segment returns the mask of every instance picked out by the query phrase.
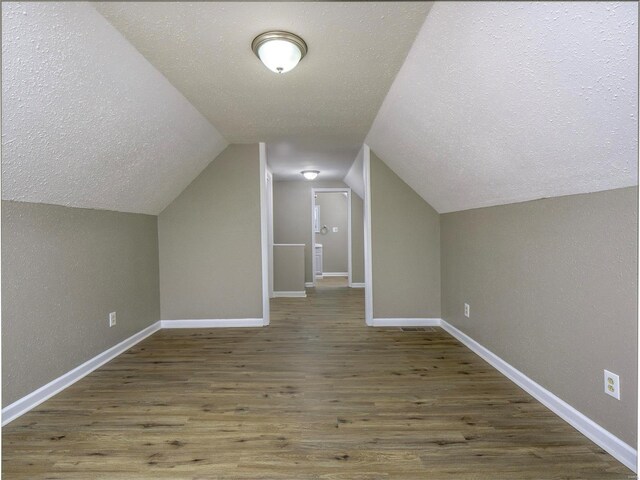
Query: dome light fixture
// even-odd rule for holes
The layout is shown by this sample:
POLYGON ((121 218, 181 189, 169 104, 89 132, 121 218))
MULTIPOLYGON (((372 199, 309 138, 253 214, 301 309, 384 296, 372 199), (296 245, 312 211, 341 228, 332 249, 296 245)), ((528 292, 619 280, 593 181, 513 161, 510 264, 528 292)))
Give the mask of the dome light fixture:
POLYGON ((313 180, 318 176, 319 172, 320 171, 314 170, 304 170, 300 173, 308 180, 313 180))
POLYGON ((300 37, 292 33, 281 31, 268 31, 257 36, 252 43, 252 49, 256 55, 263 63, 267 68, 276 73, 285 73, 295 68, 300 61, 306 54, 308 50, 305 41, 300 37))

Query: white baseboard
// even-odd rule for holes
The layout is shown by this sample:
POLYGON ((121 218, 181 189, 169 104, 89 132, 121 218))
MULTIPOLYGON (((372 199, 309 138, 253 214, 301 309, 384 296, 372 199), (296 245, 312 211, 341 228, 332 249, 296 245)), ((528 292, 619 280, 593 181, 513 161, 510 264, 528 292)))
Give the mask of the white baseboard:
POLYGON ((278 298, 280 297, 287 298, 291 298, 306 297, 307 296, 305 291, 274 291, 273 294, 274 298, 278 298))
POLYGON ((313 282, 305 282, 305 287, 307 288, 311 288, 315 286, 313 282))
POLYGON ((377 327, 407 327, 428 326, 432 327, 441 325, 441 319, 437 318, 373 318, 372 326, 377 327))
POLYGON ((344 277, 348 276, 348 272, 323 272, 322 275, 322 277, 336 277, 334 276, 344 277))
POLYGON ((166 320, 158 321, 146 328, 119 343, 25 396, 2 409, 2 426, 9 423, 81 379, 114 358, 159 330, 166 328, 205 328, 228 327, 261 327, 265 325, 263 318, 250 318, 246 319, 166 320))
POLYGON ((352 288, 365 288, 365 283, 356 283, 352 282, 351 287, 352 288))
POLYGON ((442 319, 441 324, 443 329, 481 357, 504 375, 564 420, 623 464, 637 473, 637 450, 632 447, 593 421, 564 401, 546 389, 465 334, 442 319))
POLYGON ((242 318, 238 319, 195 319, 173 320, 161 320, 161 325, 163 329, 186 328, 217 328, 260 327, 264 326, 264 322, 263 318, 242 318))
POLYGON ((158 331, 161 327, 161 322, 158 321, 103 352, 27 395, 2 409, 2 427, 24 414, 81 379, 114 358, 149 336, 158 331))

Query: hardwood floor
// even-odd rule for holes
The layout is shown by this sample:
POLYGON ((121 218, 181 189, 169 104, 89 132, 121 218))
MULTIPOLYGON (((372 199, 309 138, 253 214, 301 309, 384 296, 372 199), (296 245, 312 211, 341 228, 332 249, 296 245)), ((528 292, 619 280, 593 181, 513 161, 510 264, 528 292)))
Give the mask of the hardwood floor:
POLYGON ((3 474, 5 479, 346 479, 456 479, 634 479, 628 470, 440 329, 412 330, 366 328, 363 321, 363 289, 310 289, 308 298, 279 298, 272 301, 272 325, 264 329, 163 330, 3 429, 3 474))

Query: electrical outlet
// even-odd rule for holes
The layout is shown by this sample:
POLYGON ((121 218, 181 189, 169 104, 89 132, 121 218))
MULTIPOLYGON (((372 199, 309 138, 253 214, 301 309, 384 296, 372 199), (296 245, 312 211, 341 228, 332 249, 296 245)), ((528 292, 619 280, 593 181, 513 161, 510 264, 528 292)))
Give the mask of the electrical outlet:
POLYGON ((604 372, 604 389, 605 393, 619 400, 620 400, 620 383, 619 376, 605 369, 604 372))
POLYGON ((465 303, 464 304, 464 313, 465 317, 469 318, 470 316, 470 308, 469 304, 465 303))
POLYGON ((109 315, 109 326, 112 327, 116 325, 116 312, 111 312, 109 315))
POLYGON ((333 233, 337 233, 339 231, 338 227, 333 227, 332 229, 333 233))

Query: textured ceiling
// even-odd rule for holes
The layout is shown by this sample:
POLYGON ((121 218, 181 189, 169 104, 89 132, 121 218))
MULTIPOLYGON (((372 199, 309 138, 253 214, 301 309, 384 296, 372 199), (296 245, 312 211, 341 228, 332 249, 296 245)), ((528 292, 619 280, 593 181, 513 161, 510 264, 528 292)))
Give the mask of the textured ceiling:
POLYGON ((2 2, 2 199, 152 214, 157 214, 180 193, 227 144, 215 128, 88 3, 24 3, 2 2))
POLYGON ((365 194, 364 175, 364 145, 359 151, 356 158, 343 180, 360 198, 364 199, 365 194))
POLYGON ((344 178, 364 139, 399 175, 439 212, 443 212, 636 185, 637 177, 638 8, 636 3, 562 3, 440 2, 433 7, 422 25, 431 3, 410 2, 112 3, 96 4, 126 38, 88 3, 59 2, 2 3, 3 67, 2 95, 3 199, 157 214, 230 142, 268 141, 270 166, 281 180, 304 168, 318 168, 328 178, 344 178), (293 30, 309 42, 309 55, 291 72, 280 77, 267 70, 252 54, 249 43, 256 34, 271 28, 293 30))
POLYGON ((430 2, 200 2, 192 3, 170 2, 99 2, 94 5, 159 71, 163 73, 231 143, 264 142, 295 142, 300 145, 307 140, 315 144, 319 141, 334 146, 359 148, 430 7, 430 2), (255 36, 270 29, 288 30, 303 36, 310 50, 297 68, 287 74, 277 75, 266 69, 254 55, 249 45, 255 36))
POLYGON ((406 182, 440 213, 540 198, 605 190, 637 184, 638 38, 638 3, 592 2, 541 3, 505 2, 437 2, 432 8, 367 137, 367 143, 406 182))

